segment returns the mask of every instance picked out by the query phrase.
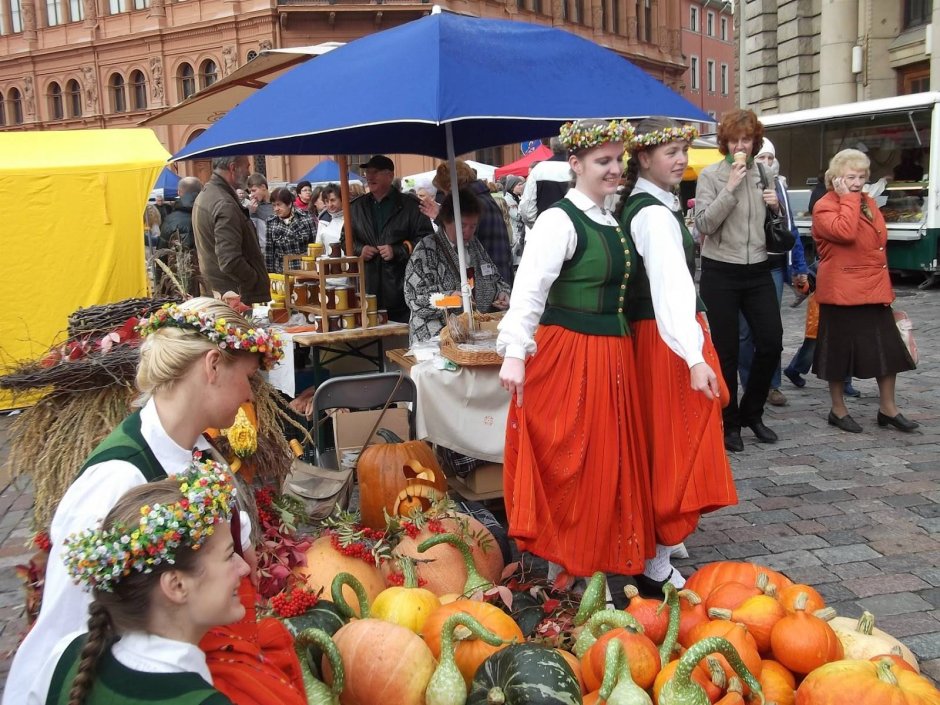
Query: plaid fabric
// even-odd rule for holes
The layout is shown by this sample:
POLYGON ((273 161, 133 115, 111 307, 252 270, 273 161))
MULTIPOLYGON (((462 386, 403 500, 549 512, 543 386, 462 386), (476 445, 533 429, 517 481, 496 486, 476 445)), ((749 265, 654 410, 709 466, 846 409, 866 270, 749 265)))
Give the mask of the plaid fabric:
POLYGON ((269 218, 266 223, 265 263, 267 271, 273 273, 283 273, 283 255, 306 253, 307 245, 316 241, 316 227, 310 215, 306 212, 295 209, 289 223, 282 220, 276 216, 269 218))
POLYGON ((483 181, 478 180, 469 184, 468 189, 475 194, 481 203, 482 210, 475 234, 476 238, 480 241, 504 281, 511 284, 513 277, 511 247, 511 235, 504 219, 502 210, 483 181))

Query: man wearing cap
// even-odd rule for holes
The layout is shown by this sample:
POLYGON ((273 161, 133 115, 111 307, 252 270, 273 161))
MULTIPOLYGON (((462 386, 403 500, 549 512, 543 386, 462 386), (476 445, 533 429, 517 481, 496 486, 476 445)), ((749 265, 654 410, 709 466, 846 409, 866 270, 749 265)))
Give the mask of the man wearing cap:
POLYGON ((393 188, 394 164, 386 155, 376 155, 359 167, 370 190, 350 203, 354 254, 364 257, 367 293, 376 295, 379 309, 387 309, 390 320, 408 323, 409 311, 404 298, 404 280, 405 268, 415 244, 433 231, 431 221, 419 211, 419 201, 409 194, 403 194, 393 188))

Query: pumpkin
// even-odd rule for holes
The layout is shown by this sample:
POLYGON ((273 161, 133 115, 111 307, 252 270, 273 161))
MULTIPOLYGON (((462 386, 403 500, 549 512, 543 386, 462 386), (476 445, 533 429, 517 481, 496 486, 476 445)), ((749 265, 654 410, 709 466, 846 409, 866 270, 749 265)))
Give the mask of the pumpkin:
POLYGON ((579 684, 582 693, 588 693, 584 683, 580 661, 580 659, 571 652, 561 649, 555 649, 565 660, 575 676, 579 684))
MULTIPOLYGON (((324 632, 327 636, 331 636, 343 626, 347 621, 338 607, 328 600, 321 599, 303 614, 283 620, 284 624, 295 638, 301 633, 312 629, 324 632)), ((307 651, 307 657, 316 677, 322 676, 320 665, 323 652, 315 640, 312 639, 307 651)))
POLYGON ((747 562, 725 561, 719 561, 705 565, 690 576, 686 582, 684 588, 696 592, 703 600, 707 600, 712 590, 724 583, 731 582, 738 582, 747 585, 755 585, 759 574, 763 571, 767 576, 768 582, 774 586, 778 594, 786 587, 793 584, 791 580, 782 574, 764 566, 747 562))
MULTIPOLYGON (((700 625, 692 631, 692 644, 689 650, 698 642, 715 637, 721 638, 729 642, 736 651, 740 660, 754 677, 759 677, 762 665, 756 643, 743 624, 719 620, 700 625)), ((729 679, 736 671, 732 664, 726 661, 721 652, 715 656, 729 679)), ((710 669, 708 663, 702 659, 700 668, 706 676, 710 676, 710 669)))
POLYGON ((308 705, 340 705, 340 694, 344 688, 345 674, 340 653, 335 644, 327 633, 315 628, 308 628, 295 637, 295 648, 300 663, 308 705), (308 650, 313 648, 324 654, 329 661, 333 677, 331 687, 316 679, 311 668, 311 662, 307 659, 308 650))
MULTIPOLYGON (((583 658, 586 653, 602 633, 613 628, 626 628, 632 631, 642 633, 643 629, 633 616, 628 613, 613 609, 604 609, 591 615, 578 636, 572 649, 573 653, 579 658, 583 658)), ((596 681, 599 686, 600 678, 596 681)))
POLYGON ((505 642, 487 630, 476 620, 465 613, 456 613, 447 618, 443 625, 441 639, 441 650, 439 662, 430 680, 426 693, 426 705, 464 705, 467 697, 467 685, 455 662, 454 629, 460 626, 469 631, 471 635, 493 646, 503 646, 505 642))
MULTIPOLYGON (((727 685, 727 678, 719 662, 712 656, 707 656, 706 661, 710 666, 712 675, 709 679, 702 670, 697 668, 692 671, 691 678, 703 688, 709 700, 712 704, 719 699, 727 685)), ((657 675, 652 690, 654 703, 659 703, 661 691, 666 683, 672 679, 679 664, 679 659, 668 662, 657 675)))
POLYGON ((774 625, 771 634, 771 648, 775 659, 795 674, 805 675, 822 665, 843 658, 843 647, 838 637, 826 621, 805 611, 807 598, 804 592, 795 601, 795 612, 785 616, 774 625))
POLYGON ((818 591, 809 585, 801 584, 795 584, 781 590, 776 597, 787 612, 795 612, 795 602, 800 593, 805 593, 807 596, 807 603, 805 609, 808 613, 813 613, 826 607, 825 600, 818 591))
POLYGON ((762 687, 765 702, 777 705, 794 705, 795 697, 796 681, 794 675, 779 662, 771 660, 763 660, 761 673, 758 679, 762 687))
POLYGON ((687 647, 692 643, 690 637, 691 631, 700 624, 710 622, 705 604, 699 595, 692 590, 684 589, 679 591, 680 619, 678 641, 682 646, 687 647))
POLYGON ((481 575, 476 568, 472 553, 468 545, 454 534, 440 534, 425 540, 418 545, 418 552, 423 554, 437 546, 446 544, 452 546, 458 550, 464 563, 467 578, 462 590, 462 595, 469 596, 478 591, 484 591, 493 587, 494 583, 481 575))
MULTIPOLYGON (((464 613, 476 619, 482 627, 506 642, 524 642, 524 637, 519 627, 512 618, 494 605, 480 601, 465 599, 459 599, 447 605, 443 605, 433 612, 424 624, 421 634, 435 658, 440 658, 441 653, 444 624, 450 616, 459 613, 464 613)), ((495 646, 477 638, 462 639, 456 646, 454 659, 467 685, 471 682, 477 669, 488 657, 506 646, 495 646)))
MULTIPOLYGON (((404 536, 392 553, 396 556, 409 557, 416 560, 418 567, 418 575, 424 581, 424 587, 439 596, 451 593, 462 594, 467 578, 467 573, 464 560, 458 549, 446 544, 434 546, 422 554, 417 547, 428 539, 438 535, 425 527, 413 538, 404 536)), ((454 534, 468 543, 477 569, 483 577, 493 584, 500 582, 504 565, 501 552, 488 529, 473 517, 462 514, 439 518, 446 533, 454 534)))
POLYGON ((796 705, 878 705, 900 703, 904 705, 940 705, 940 691, 923 676, 893 667, 885 661, 879 663, 863 660, 841 660, 826 664, 814 670, 803 681, 796 692, 796 705))
POLYGON ((644 690, 651 687, 661 667, 661 659, 656 645, 645 635, 628 629, 616 628, 601 636, 587 651, 581 659, 583 677, 589 692, 599 688, 603 680, 607 643, 614 638, 621 642, 627 657, 633 681, 644 690))
POLYGON ((918 672, 912 665, 903 659, 899 650, 895 650, 896 653, 883 654, 872 657, 869 660, 875 663, 878 663, 883 660, 887 660, 891 662, 892 666, 898 668, 914 673, 918 672))
POLYGON ((429 509, 431 503, 442 497, 447 491, 446 479, 429 444, 423 441, 405 441, 384 427, 376 432, 387 442, 370 445, 363 450, 357 462, 357 474, 360 487, 360 508, 362 524, 379 531, 386 527, 385 512, 396 516, 396 500, 404 517, 414 508, 429 509))
POLYGON ((773 597, 761 594, 746 599, 739 607, 732 610, 712 608, 708 612, 713 619, 729 620, 744 624, 747 628, 748 632, 755 640, 759 652, 763 657, 771 652, 771 633, 773 628, 780 619, 787 615, 785 608, 773 597))
POLYGON ((636 618, 639 623, 643 626, 644 632, 655 644, 662 644, 665 637, 669 622, 670 610, 665 600, 661 601, 645 598, 639 595, 639 591, 635 585, 627 585, 624 589, 624 593, 629 601, 628 607, 624 610, 636 618))
POLYGON ((913 666, 918 673, 920 672, 918 661, 912 652, 903 644, 895 638, 881 630, 876 628, 874 616, 866 610, 858 620, 841 617, 836 617, 828 621, 829 625, 837 635, 843 646, 846 659, 858 659, 865 660, 877 655, 891 652, 895 648, 899 650, 902 658, 913 666))
POLYGON ((466 705, 487 705, 496 701, 508 705, 578 705, 582 703, 581 690, 575 677, 564 658, 554 649, 534 643, 523 643, 510 645, 490 655, 482 664, 473 678, 466 705))
POLYGON ((708 637, 694 643, 680 658, 672 678, 665 683, 659 695, 658 705, 710 705, 711 702, 704 688, 692 678, 692 673, 707 656, 717 653, 741 679, 746 686, 763 702, 761 687, 758 681, 741 659, 735 647, 726 639, 719 637, 708 637))
POLYGON ((750 597, 767 594, 768 590, 773 590, 769 585, 768 576, 764 573, 759 573, 757 579, 754 583, 747 584, 735 581, 724 583, 715 587, 711 592, 705 602, 708 609, 721 609, 734 610, 750 597))
MULTIPOLYGON (((306 553, 306 565, 295 569, 296 573, 305 580, 307 586, 316 592, 330 590, 334 579, 339 573, 348 573, 354 576, 362 585, 370 601, 379 595, 386 588, 384 578, 377 568, 355 557, 346 556, 332 547, 330 536, 323 536, 314 541, 306 553)), ((342 590, 347 602, 354 601, 355 592, 347 585, 342 590)))
POLYGON ((730 679, 726 693, 714 705, 745 705, 745 701, 743 695, 743 687, 740 679, 735 676, 730 679))
POLYGON ((388 588, 378 595, 372 603, 370 613, 372 617, 396 623, 419 634, 429 615, 441 605, 437 596, 428 590, 418 587, 416 568, 412 560, 404 558, 399 560, 404 574, 404 586, 388 588))

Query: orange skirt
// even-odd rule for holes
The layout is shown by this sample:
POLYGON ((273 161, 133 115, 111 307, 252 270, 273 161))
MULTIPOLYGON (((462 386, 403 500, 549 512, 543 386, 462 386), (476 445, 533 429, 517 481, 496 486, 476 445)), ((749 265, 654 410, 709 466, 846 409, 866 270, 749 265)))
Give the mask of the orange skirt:
POLYGON ((717 354, 701 315, 699 321, 705 337, 702 355, 719 377, 720 399, 709 400, 702 394, 691 389, 688 364, 670 349, 660 336, 654 319, 631 323, 638 371, 638 394, 645 422, 644 427, 652 471, 652 500, 657 542, 666 546, 680 543, 695 530, 701 514, 738 503, 734 482, 724 445, 722 407, 730 397, 722 376, 717 354))
POLYGON ((507 427, 504 464, 504 490, 510 533, 521 548, 563 566, 571 575, 588 576, 598 571, 635 575, 643 570, 644 560, 655 553, 648 464, 635 386, 636 382, 633 346, 630 337, 600 336, 577 333, 558 326, 542 326, 535 335, 539 352, 527 361, 523 408, 511 401, 507 427))

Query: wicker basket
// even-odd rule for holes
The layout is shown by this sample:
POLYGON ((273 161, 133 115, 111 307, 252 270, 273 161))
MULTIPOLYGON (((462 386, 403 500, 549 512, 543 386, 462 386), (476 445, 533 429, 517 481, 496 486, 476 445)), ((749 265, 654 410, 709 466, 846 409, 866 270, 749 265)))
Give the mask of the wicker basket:
MULTIPOLYGON (((504 359, 493 350, 474 350, 464 349, 461 343, 456 342, 454 338, 454 331, 462 327, 466 328, 467 314, 463 313, 453 318, 458 320, 451 322, 441 330, 441 354, 448 359, 461 366, 500 366, 504 359)), ((478 324, 489 321, 498 321, 503 314, 488 314, 474 313, 474 319, 478 324)))

